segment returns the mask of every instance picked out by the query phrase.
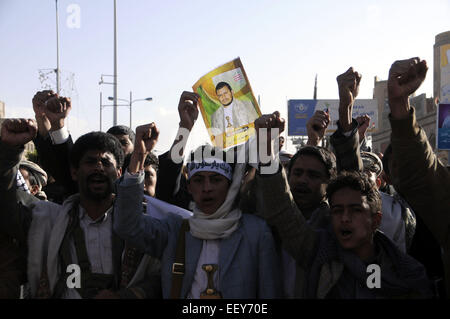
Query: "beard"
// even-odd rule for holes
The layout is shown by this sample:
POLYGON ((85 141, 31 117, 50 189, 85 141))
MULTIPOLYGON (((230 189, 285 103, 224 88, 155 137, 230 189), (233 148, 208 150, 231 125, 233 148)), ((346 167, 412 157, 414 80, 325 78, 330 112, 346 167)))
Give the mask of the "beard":
POLYGON ((225 104, 222 105, 224 106, 228 106, 233 102, 233 98, 231 98, 231 101, 229 103, 225 104))
POLYGON ((308 219, 313 211, 319 206, 321 202, 325 200, 325 195, 323 194, 313 192, 312 190, 305 186, 306 187, 300 187, 294 188, 293 195, 294 200, 297 206, 302 212, 305 218, 308 219))
POLYGON ((83 192, 86 197, 90 199, 95 201, 99 201, 103 200, 107 198, 112 194, 114 189, 113 184, 114 186, 114 180, 110 177, 106 175, 100 174, 92 174, 87 177, 85 182, 80 189, 80 192, 83 192), (96 185, 96 181, 104 184, 100 187, 96 185))

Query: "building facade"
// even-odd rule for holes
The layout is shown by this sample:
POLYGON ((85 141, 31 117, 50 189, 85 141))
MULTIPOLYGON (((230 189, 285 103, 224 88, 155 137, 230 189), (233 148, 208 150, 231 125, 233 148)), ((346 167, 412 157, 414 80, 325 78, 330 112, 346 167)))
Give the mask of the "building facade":
MULTIPOLYGON (((436 97, 441 102, 450 103, 450 30, 436 35, 434 47, 433 88, 433 98, 426 98, 425 94, 414 96, 410 98, 410 104, 415 107, 417 121, 425 131, 431 145, 442 162, 448 165, 450 164, 449 151, 436 150, 436 130, 437 112, 436 97)), ((381 81, 375 76, 374 87, 374 99, 378 100, 379 122, 379 131, 372 134, 372 147, 374 152, 383 152, 389 144, 391 131, 388 116, 390 112, 387 100, 387 81, 381 81)))

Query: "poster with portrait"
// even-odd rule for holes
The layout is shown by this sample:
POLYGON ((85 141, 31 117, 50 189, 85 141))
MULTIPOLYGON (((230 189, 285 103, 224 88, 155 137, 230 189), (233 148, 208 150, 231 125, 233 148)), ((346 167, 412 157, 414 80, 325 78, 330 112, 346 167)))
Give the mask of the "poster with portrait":
POLYGON ((437 148, 440 150, 450 150, 450 104, 439 104, 438 107, 437 133, 436 135, 437 139, 437 148))
POLYGON ((214 146, 223 148, 227 148, 245 143, 251 136, 255 134, 254 121, 262 114, 253 93, 243 66, 239 57, 234 60, 220 66, 211 71, 199 79, 193 86, 193 91, 200 95, 200 109, 204 122, 214 146))

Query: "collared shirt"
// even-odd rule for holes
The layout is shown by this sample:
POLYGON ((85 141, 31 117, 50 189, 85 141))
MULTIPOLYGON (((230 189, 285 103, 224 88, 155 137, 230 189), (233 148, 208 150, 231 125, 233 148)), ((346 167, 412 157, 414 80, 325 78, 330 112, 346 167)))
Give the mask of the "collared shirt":
MULTIPOLYGON (((105 214, 94 221, 86 213, 83 207, 80 204, 79 209, 80 226, 84 233, 86 248, 90 264, 92 273, 113 274, 112 249, 112 217, 111 219, 112 206, 107 210, 105 214)), ((71 254, 72 260, 77 261, 77 257, 74 243, 72 238, 71 247, 71 254)))

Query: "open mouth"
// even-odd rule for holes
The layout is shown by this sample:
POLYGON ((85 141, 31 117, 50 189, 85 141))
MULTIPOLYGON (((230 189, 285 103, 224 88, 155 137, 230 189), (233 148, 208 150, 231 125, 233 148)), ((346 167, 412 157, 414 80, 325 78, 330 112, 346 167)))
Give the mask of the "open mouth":
POLYGON ((204 204, 210 204, 215 200, 212 198, 203 198, 202 201, 204 204))
POLYGON ((296 188, 293 190, 297 193, 302 194, 308 194, 312 192, 308 189, 304 188, 296 188))
POLYGON ((103 179, 94 179, 89 182, 91 184, 103 184, 107 181, 103 179))
POLYGON ((96 185, 102 185, 106 183, 107 182, 107 178, 103 176, 97 175, 93 176, 92 176, 88 179, 88 183, 95 186, 96 185))
POLYGON ((341 230, 341 236, 343 239, 347 239, 351 237, 352 233, 352 231, 348 230, 341 230))

